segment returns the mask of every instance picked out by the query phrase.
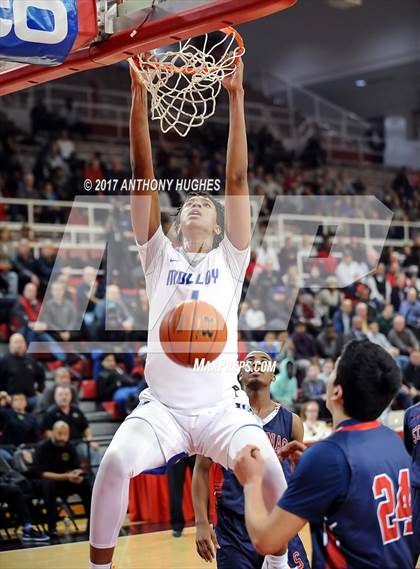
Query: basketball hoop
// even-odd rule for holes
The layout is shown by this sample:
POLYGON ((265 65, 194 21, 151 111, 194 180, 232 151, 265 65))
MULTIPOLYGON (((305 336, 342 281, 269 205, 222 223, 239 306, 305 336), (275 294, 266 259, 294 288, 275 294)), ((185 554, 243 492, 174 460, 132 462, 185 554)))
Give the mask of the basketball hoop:
POLYGON ((156 50, 153 55, 144 53, 129 59, 130 63, 151 95, 151 107, 152 119, 160 121, 161 130, 165 133, 173 129, 181 136, 185 137, 191 128, 200 126, 215 113, 217 96, 220 92, 223 80, 235 72, 237 64, 245 52, 244 43, 239 33, 232 26, 219 30, 223 37, 214 41, 214 34, 206 34, 199 38, 191 38, 178 44, 178 50, 156 50))

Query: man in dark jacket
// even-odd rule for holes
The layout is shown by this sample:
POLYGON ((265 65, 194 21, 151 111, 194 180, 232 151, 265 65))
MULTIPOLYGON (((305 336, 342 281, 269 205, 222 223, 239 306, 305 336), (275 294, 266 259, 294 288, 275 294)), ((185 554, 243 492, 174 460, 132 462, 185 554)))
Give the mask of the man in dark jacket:
POLYGON ((290 336, 294 346, 294 355, 296 360, 303 360, 312 361, 312 363, 315 363, 317 358, 316 350, 315 341, 312 335, 308 333, 305 322, 301 321, 296 325, 294 333, 290 336))
POLYGON ((45 372, 41 365, 33 358, 26 353, 27 347, 24 337, 20 334, 14 334, 10 337, 9 344, 9 353, 0 360, 0 391, 5 391, 10 395, 18 393, 23 393, 26 397, 28 401, 28 410, 34 409, 37 401, 37 392, 41 392, 44 390, 45 378, 45 372))
POLYGON ((53 269, 56 276, 61 270, 61 264, 56 258, 57 256, 55 247, 52 244, 48 243, 41 248, 39 257, 35 262, 34 269, 41 282, 41 288, 43 293, 46 289, 53 273, 53 269))
POLYGON ((16 393, 10 397, 10 407, 0 407, 0 444, 5 445, 12 445, 16 447, 22 444, 37 442, 40 438, 39 431, 39 427, 35 415, 26 412, 27 402, 25 395, 16 393))
POLYGON ((101 457, 98 443, 93 440, 92 432, 86 417, 80 408, 76 405, 72 403, 72 393, 70 385, 60 385, 56 387, 54 394, 54 404, 46 411, 42 424, 42 430, 47 432, 50 436, 54 424, 58 421, 64 421, 69 427, 71 441, 75 443, 78 454, 81 460, 89 462, 92 465, 98 465, 100 461, 101 457))
POLYGON ((42 492, 46 508, 49 534, 54 536, 56 532, 57 512, 57 505, 56 501, 58 496, 65 498, 74 494, 78 494, 82 500, 88 520, 90 516, 91 492, 91 485, 81 469, 79 461, 75 447, 69 442, 70 432, 69 426, 62 421, 58 421, 53 425, 51 438, 44 441, 37 447, 34 457, 32 470, 40 476, 42 492))
POLYGON ((40 280, 36 274, 36 262, 31 248, 30 241, 23 237, 19 242, 16 254, 13 260, 13 265, 15 270, 18 274, 19 282, 19 291, 22 291, 25 285, 31 282, 37 286, 40 284, 40 280))
POLYGON ((99 401, 107 401, 111 400, 116 401, 121 413, 125 415, 126 409, 126 402, 129 397, 138 395, 141 386, 138 385, 136 380, 123 372, 117 365, 116 359, 114 354, 104 354, 102 357, 102 370, 98 375, 96 379, 97 383, 97 390, 99 401))
POLYGON ((334 326, 332 321, 327 322, 325 330, 321 331, 316 340, 317 351, 319 356, 322 358, 331 358, 334 362, 341 353, 343 345, 342 334, 337 333, 334 326))
POLYGON ((77 389, 71 382, 71 377, 69 369, 66 367, 59 367, 54 372, 54 384, 50 387, 45 389, 40 402, 39 408, 39 412, 43 414, 55 403, 55 392, 58 386, 63 386, 70 387, 71 393, 71 404, 78 405, 79 403, 79 397, 77 389))
POLYGON ((79 407, 71 403, 72 399, 72 393, 69 385, 62 385, 56 387, 54 394, 54 404, 48 408, 42 422, 42 430, 49 434, 55 422, 62 421, 68 424, 70 431, 70 440, 92 439, 92 437, 86 417, 79 407))
POLYGON ((410 391, 410 395, 413 397, 415 402, 420 401, 420 351, 416 350, 411 353, 409 358, 409 362, 406 368, 404 369, 403 374, 404 383, 410 391))

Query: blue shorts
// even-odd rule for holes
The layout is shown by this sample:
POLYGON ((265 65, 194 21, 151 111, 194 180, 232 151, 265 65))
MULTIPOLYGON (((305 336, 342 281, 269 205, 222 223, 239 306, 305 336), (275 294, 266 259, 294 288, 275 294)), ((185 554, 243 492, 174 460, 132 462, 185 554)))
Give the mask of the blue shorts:
POLYGON ((245 550, 241 550, 233 546, 221 546, 221 549, 217 550, 216 557, 217 565, 217 569, 231 569, 235 568, 246 569, 261 569, 264 558, 254 551, 253 553, 245 550))
MULTIPOLYGON (((225 509, 219 508, 217 513, 218 515, 218 522, 216 528, 216 533, 220 549, 217 550, 216 557, 218 569, 230 569, 234 568, 247 569, 261 569, 264 560, 264 556, 260 556, 253 547, 248 535, 245 524, 244 516, 235 513, 225 509)), ((310 569, 310 565, 302 542, 298 535, 289 541, 288 550, 288 562, 290 568, 297 569, 310 569)))
POLYGON ((310 569, 310 565, 307 556, 306 551, 301 540, 299 536, 297 535, 289 541, 288 548, 288 561, 289 567, 296 569, 310 569))
POLYGON ((253 547, 247 532, 243 516, 226 509, 217 508, 218 522, 215 530, 220 548, 216 551, 217 569, 231 569, 235 568, 248 569, 260 569, 265 558, 259 555, 253 547))

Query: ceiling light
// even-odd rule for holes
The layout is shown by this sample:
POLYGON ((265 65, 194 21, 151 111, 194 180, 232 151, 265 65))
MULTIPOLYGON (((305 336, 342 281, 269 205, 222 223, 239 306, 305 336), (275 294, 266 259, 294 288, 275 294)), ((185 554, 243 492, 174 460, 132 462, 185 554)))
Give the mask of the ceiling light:
POLYGON ((335 8, 344 9, 352 8, 357 7, 361 7, 363 3, 363 0, 328 0, 329 5, 335 8))

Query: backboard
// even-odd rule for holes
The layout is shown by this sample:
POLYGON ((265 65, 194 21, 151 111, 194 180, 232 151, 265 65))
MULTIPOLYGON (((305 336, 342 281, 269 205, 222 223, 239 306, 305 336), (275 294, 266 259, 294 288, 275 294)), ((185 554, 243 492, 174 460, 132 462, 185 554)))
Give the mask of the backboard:
MULTIPOLYGON (((229 26, 246 22, 266 16, 290 7, 298 0, 96 0, 97 20, 99 24, 98 36, 87 46, 73 51, 63 64, 54 66, 12 64, 0 69, 0 95, 4 95, 81 71, 109 65, 125 60, 138 53, 167 45, 174 42, 217 30, 229 26)), ((83 6, 84 0, 78 0, 79 6, 83 6)))

